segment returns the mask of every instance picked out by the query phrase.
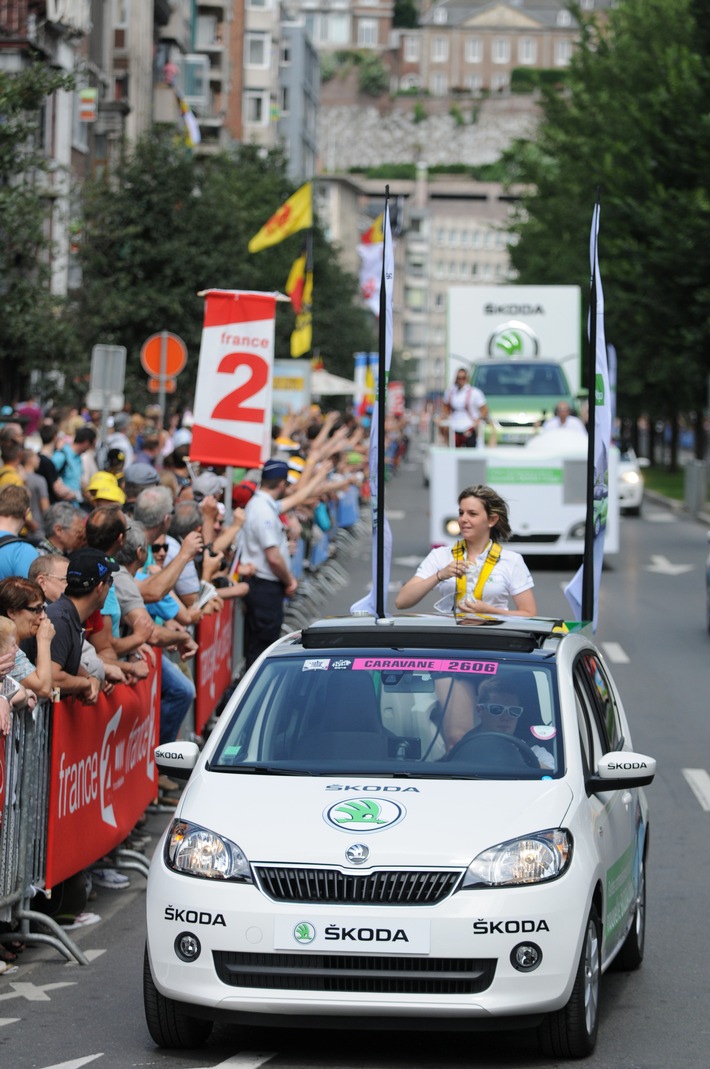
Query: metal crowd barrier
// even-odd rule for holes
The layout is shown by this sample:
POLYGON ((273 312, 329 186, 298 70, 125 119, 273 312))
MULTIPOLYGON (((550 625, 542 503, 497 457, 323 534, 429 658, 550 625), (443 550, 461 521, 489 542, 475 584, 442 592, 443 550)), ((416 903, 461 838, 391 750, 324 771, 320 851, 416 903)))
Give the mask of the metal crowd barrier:
POLYGON ((304 628, 321 615, 328 601, 336 591, 346 586, 349 576, 340 559, 351 555, 371 534, 370 509, 360 508, 358 488, 352 487, 339 501, 328 506, 332 525, 326 533, 313 526, 309 540, 302 538, 292 559, 296 566, 295 576, 300 580, 296 594, 286 602, 282 632, 286 634, 304 628))
POLYGON ((0 818, 0 921, 17 923, 17 927, 11 932, 0 932, 0 943, 16 939, 48 944, 56 948, 69 960, 74 959, 81 964, 88 964, 88 960, 67 932, 52 918, 31 908, 32 897, 44 886, 48 816, 50 733, 53 704, 49 701, 40 701, 33 712, 15 712, 10 733, 6 738, 4 760, 0 765, 4 778, 4 797, 0 818), (30 925, 34 921, 35 929, 30 936, 30 925), (35 930, 38 925, 47 930, 35 930))

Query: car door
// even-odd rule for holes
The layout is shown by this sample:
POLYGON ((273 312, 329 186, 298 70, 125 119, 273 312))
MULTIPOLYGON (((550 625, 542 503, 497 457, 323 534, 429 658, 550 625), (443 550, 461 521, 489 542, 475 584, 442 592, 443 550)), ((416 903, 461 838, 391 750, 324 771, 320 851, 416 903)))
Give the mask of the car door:
MULTIPOLYGON (((589 799, 595 836, 605 872, 603 922, 605 959, 625 934, 635 909, 641 851, 640 812, 637 789, 625 789, 594 794, 589 799)), ((574 682, 580 732, 585 759, 590 763, 588 771, 595 772, 600 756, 623 747, 621 721, 611 685, 596 651, 590 650, 581 654, 575 663, 574 682)))

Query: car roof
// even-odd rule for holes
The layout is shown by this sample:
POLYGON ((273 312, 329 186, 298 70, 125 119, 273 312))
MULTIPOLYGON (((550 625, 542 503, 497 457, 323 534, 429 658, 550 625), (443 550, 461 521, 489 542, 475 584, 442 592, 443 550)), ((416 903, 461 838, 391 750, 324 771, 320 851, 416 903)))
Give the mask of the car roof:
POLYGON ((292 649, 295 644, 306 650, 317 650, 382 646, 388 648, 444 648, 468 646, 494 651, 527 652, 544 649, 553 653, 569 630, 578 630, 580 625, 567 623, 560 618, 546 618, 451 616, 408 614, 377 619, 369 615, 357 615, 319 620, 308 626, 298 635, 291 636, 291 642, 283 641, 292 649))

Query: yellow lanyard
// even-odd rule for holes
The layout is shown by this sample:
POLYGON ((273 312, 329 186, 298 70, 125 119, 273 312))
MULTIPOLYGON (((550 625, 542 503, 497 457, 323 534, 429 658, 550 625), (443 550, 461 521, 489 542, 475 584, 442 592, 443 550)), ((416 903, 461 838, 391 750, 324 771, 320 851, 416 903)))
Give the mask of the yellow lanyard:
MULTIPOLYGON (((501 556, 502 548, 500 544, 492 542, 485 561, 479 574, 473 593, 474 600, 481 600, 483 589, 495 565, 501 556)), ((457 576, 455 581, 456 585, 455 596, 455 608, 461 601, 466 595, 467 583, 466 571, 457 576)), ((463 539, 457 542, 452 549, 452 554, 455 561, 465 561, 467 556, 466 544, 463 539)))

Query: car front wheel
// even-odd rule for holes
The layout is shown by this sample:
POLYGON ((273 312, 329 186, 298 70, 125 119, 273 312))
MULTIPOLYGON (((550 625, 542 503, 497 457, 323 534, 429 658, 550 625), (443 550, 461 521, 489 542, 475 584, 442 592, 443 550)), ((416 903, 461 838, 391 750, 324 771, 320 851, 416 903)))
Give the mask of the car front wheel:
POLYGON ((208 1040, 213 1028, 212 1020, 191 1017, 184 1012, 181 1003, 163 996, 156 987, 151 973, 147 947, 144 956, 143 986, 145 1018, 152 1039, 160 1048, 189 1049, 201 1046, 208 1040))
POLYGON ((580 957, 571 996, 565 1007, 547 1016, 539 1028, 538 1035, 541 1049, 545 1055, 558 1058, 579 1058, 589 1056, 595 1047, 599 1021, 599 1005, 601 970, 601 925, 596 908, 592 906, 588 919, 580 957))

